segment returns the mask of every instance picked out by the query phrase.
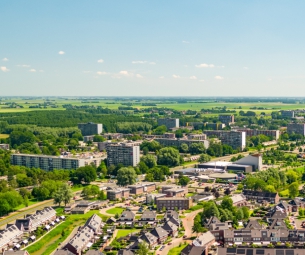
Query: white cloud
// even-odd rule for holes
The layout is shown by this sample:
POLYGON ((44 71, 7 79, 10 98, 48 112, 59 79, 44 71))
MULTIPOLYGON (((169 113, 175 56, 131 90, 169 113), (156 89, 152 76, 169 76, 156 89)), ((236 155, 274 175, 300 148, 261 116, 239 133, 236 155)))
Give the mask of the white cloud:
POLYGON ((103 63, 105 61, 103 59, 99 59, 97 62, 99 63, 103 63))
POLYGON ((225 78, 221 76, 215 76, 214 78, 217 80, 223 80, 225 78))
POLYGON ((204 82, 204 80, 199 80, 200 82, 204 82))
POLYGON ((212 68, 216 67, 212 64, 211 64, 201 63, 203 64, 195 65, 197 68, 212 68))
POLYGON ((136 77, 139 78, 143 78, 143 76, 139 74, 136 74, 136 77))
POLYGON ((195 76, 191 76, 190 79, 195 80, 198 78, 195 76))
MULTIPOLYGON (((108 73, 106 72, 98 71, 97 74, 100 75, 106 75, 108 73)), ((89 72, 90 72, 90 71, 89 70, 89 72)))
POLYGON ((191 42, 183 40, 182 43, 187 44, 191 42))
POLYGON ((32 72, 36 72, 36 70, 35 69, 31 69, 28 71, 32 72))
POLYGON ((10 71, 7 67, 3 66, 1 66, 0 69, 1 71, 6 72, 10 71))
POLYGON ((130 77, 134 76, 134 74, 125 70, 121 71, 120 70, 119 75, 121 75, 130 77))
POLYGON ((1 59, 4 61, 8 61, 10 59, 6 58, 1 59))
POLYGON ((250 68, 246 67, 243 67, 243 69, 248 70, 250 68))
POLYGON ((178 75, 174 75, 176 74, 172 75, 173 78, 178 79, 181 77, 178 75))
POLYGON ((31 66, 29 65, 24 65, 26 64, 22 65, 17 65, 17 67, 21 67, 28 68, 31 66))
POLYGON ((266 79, 269 81, 272 81, 272 79, 270 78, 266 79))
POLYGON ((120 74, 125 75, 129 75, 128 71, 120 71, 120 74))
POLYGON ((58 54, 61 55, 65 54, 65 52, 63 51, 59 51, 58 54))
POLYGON ((166 78, 163 76, 158 77, 161 79, 162 79, 166 78))
POLYGON ((136 60, 138 61, 133 61, 130 63, 135 64, 148 64, 155 65, 156 63, 155 62, 151 62, 144 60, 136 60))

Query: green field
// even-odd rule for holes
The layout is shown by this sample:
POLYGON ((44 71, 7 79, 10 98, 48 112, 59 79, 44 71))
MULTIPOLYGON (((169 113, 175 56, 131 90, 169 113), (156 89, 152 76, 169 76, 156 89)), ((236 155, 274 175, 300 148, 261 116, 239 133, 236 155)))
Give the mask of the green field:
POLYGON ((122 208, 117 207, 110 209, 106 211, 106 213, 116 215, 114 214, 119 214, 119 215, 125 210, 122 208))
POLYGON ((169 249, 168 255, 179 255, 183 249, 187 246, 187 244, 183 244, 179 247, 176 247, 171 249, 170 251, 169 249))
MULTIPOLYGON (((187 102, 177 102, 173 99, 161 100, 163 99, 149 100, 150 99, 140 101, 131 99, 129 100, 94 99, 90 102, 82 101, 82 99, 77 99, 70 98, 68 99, 54 98, 51 102, 57 105, 57 108, 52 108, 48 106, 46 109, 42 108, 28 108, 31 106, 39 104, 43 104, 45 100, 41 98, 21 99, 23 98, 11 98, 0 101, 0 113, 7 112, 14 112, 54 110, 64 110, 63 105, 68 104, 76 106, 100 106, 111 109, 118 109, 119 106, 123 106, 122 103, 131 103, 133 108, 137 108, 141 109, 150 107, 152 106, 143 106, 142 103, 155 103, 157 108, 168 108, 176 110, 194 110, 199 111, 202 109, 209 109, 217 107, 222 107, 226 106, 228 110, 236 110, 238 113, 240 110, 247 111, 254 107, 262 107, 267 109, 261 110, 251 110, 258 113, 263 112, 268 113, 272 111, 285 110, 301 109, 305 108, 305 104, 288 104, 280 102, 255 102, 245 103, 213 101, 203 99, 199 101, 192 101, 192 99, 187 99, 187 102), (3 103, 11 103, 13 102, 23 107, 24 108, 5 108, 8 106, 3 103)), ((206 114, 209 115, 218 115, 216 114, 206 114)))

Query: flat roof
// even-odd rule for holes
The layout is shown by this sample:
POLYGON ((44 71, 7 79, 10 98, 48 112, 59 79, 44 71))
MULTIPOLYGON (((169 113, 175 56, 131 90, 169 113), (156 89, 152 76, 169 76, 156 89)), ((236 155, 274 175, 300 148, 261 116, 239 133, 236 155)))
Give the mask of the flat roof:
POLYGON ((209 161, 211 162, 201 163, 198 165, 216 166, 226 166, 234 164, 232 162, 220 161, 209 161))

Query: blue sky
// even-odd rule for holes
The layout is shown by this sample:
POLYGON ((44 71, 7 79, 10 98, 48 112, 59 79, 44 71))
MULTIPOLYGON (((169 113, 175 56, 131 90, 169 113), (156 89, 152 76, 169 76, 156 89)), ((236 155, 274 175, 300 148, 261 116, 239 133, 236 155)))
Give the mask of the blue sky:
POLYGON ((27 1, 10 1, 0 1, 0 95, 71 96, 305 96, 305 14, 305 1, 260 0, 252 1, 237 0, 189 1, 184 0, 148 1, 143 0, 99 1, 58 0, 46 1, 37 0, 27 1))

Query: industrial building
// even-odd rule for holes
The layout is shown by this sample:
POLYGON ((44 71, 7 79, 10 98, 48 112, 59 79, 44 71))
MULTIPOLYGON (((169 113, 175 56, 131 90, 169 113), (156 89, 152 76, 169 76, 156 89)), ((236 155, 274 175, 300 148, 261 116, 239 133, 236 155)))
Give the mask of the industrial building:
POLYGON ((165 125, 167 129, 178 128, 179 128, 179 119, 177 118, 161 118, 163 119, 158 119, 158 124, 159 126, 164 125, 165 125))
POLYGON ((123 164, 125 166, 137 166, 140 161, 140 148, 138 144, 139 143, 133 143, 129 142, 131 143, 113 143, 107 144, 106 148, 107 154, 107 162, 108 166, 113 165, 123 164))
POLYGON ((91 156, 86 158, 76 158, 61 156, 38 155, 36 154, 11 154, 11 164, 16 165, 23 166, 31 168, 39 168, 46 171, 51 171, 55 169, 65 169, 69 170, 72 169, 76 169, 80 167, 92 164, 99 166, 101 162, 105 158, 101 157, 95 157, 91 156))
POLYGON ((209 138, 214 137, 218 138, 224 144, 226 144, 230 146, 234 149, 236 149, 243 150, 246 146, 246 132, 232 131, 212 130, 205 130, 204 132, 206 133, 209 138))
POLYGON ((83 136, 87 136, 101 134, 103 130, 103 125, 101 124, 96 124, 92 122, 88 122, 90 123, 80 123, 78 124, 78 128, 80 129, 83 136))

